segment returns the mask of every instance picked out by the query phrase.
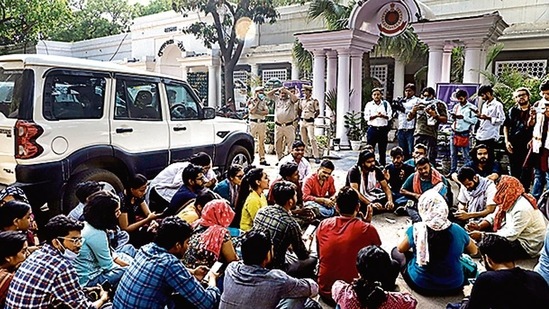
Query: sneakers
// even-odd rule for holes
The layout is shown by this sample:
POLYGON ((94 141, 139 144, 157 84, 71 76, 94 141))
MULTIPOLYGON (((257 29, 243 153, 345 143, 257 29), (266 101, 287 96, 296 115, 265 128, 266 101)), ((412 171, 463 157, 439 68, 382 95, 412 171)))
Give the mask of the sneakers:
POLYGON ((265 160, 261 161, 260 160, 259 164, 265 166, 270 166, 269 162, 268 164, 265 160))

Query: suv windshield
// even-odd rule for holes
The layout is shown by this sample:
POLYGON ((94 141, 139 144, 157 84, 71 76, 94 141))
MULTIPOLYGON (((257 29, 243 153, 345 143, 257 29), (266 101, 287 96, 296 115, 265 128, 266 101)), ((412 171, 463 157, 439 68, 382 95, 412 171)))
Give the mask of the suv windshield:
POLYGON ((0 111, 5 117, 10 118, 17 118, 18 114, 18 109, 21 101, 23 78, 23 71, 6 71, 0 66, 0 111))

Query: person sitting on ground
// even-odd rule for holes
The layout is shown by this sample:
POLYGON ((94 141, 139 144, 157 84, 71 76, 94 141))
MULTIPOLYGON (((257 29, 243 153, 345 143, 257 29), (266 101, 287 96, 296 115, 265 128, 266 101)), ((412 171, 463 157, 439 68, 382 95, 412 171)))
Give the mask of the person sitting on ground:
POLYGON ((289 308, 308 308, 313 301, 306 298, 315 297, 318 293, 318 284, 311 279, 298 279, 290 276, 280 270, 268 268, 273 258, 271 237, 265 232, 252 230, 244 236, 241 249, 243 261, 230 263, 225 270, 224 285, 224 290, 221 296, 220 309, 289 308))
POLYGON ((202 167, 204 176, 204 187, 213 188, 217 182, 216 174, 211 167, 212 163, 211 157, 203 151, 192 156, 188 161, 182 162, 176 162, 171 164, 162 170, 150 183, 150 189, 147 196, 150 209, 154 211, 161 212, 167 207, 168 207, 173 197, 176 193, 184 184, 182 176, 183 171, 188 165, 193 164, 202 167))
POLYGON ((494 197, 494 201, 497 205, 495 213, 490 214, 480 222, 470 222, 466 225, 466 229, 470 232, 471 237, 476 240, 481 240, 484 234, 493 233, 506 238, 513 244, 513 250, 506 253, 512 255, 514 259, 522 259, 534 257, 539 253, 542 248, 546 225, 543 215, 537 207, 536 201, 530 194, 526 193, 520 181, 514 177, 502 174, 496 187, 497 191, 494 197))
POLYGON ((546 281, 549 285, 549 229, 548 227, 545 237, 544 243, 538 262, 534 268, 534 272, 535 271, 541 275, 546 281))
POLYGON ((359 154, 357 164, 351 168, 348 172, 345 185, 350 187, 357 191, 361 204, 361 211, 365 212, 367 204, 373 207, 374 212, 387 211, 391 211, 394 207, 393 198, 388 184, 382 171, 375 164, 375 155, 373 152, 365 150, 359 154), (385 193, 385 198, 379 198, 379 195, 373 195, 376 193, 385 193))
POLYGON ((311 166, 307 159, 304 158, 305 148, 305 144, 301 140, 293 141, 291 153, 280 159, 279 164, 281 165, 288 162, 295 162, 298 166, 299 178, 300 186, 304 180, 311 172, 311 166))
POLYGON ((530 270, 526 270, 516 266, 514 257, 507 253, 513 250, 513 244, 503 237, 493 234, 489 234, 484 236, 479 244, 479 248, 481 256, 487 271, 480 274, 476 279, 473 286, 468 300, 466 300, 466 305, 460 308, 472 309, 479 308, 546 308, 549 303, 549 286, 539 274, 530 270))
POLYGON ((16 270, 29 254, 27 239, 23 234, 13 231, 4 231, 0 233, 0 308, 4 308, 6 296, 7 296, 9 286, 16 270))
POLYGON ((124 193, 120 192, 119 196, 121 203, 120 209, 121 213, 118 219, 119 225, 121 229, 129 233, 130 237, 130 241, 135 247, 139 247, 153 240, 153 231, 158 225, 155 220, 161 216, 159 213, 151 212, 144 198, 148 183, 146 177, 140 174, 136 174, 129 182, 129 184, 124 193))
POLYGON ((193 227, 197 220, 201 217, 202 211, 205 205, 209 202, 215 199, 222 198, 211 190, 207 189, 203 189, 197 195, 196 199, 188 201, 187 206, 177 214, 177 217, 185 221, 193 227))
MULTIPOLYGON (((319 224, 316 235, 319 259, 318 276, 318 281, 320 288, 320 294, 323 300, 328 303, 333 303, 331 292, 333 283, 339 279, 350 283, 357 275, 357 271, 354 264, 357 254, 361 248, 370 245, 381 245, 381 241, 378 233, 375 227, 369 223, 364 221, 356 216, 360 207, 358 195, 355 190, 349 187, 343 187, 337 195, 336 206, 340 216, 338 216, 324 220, 319 224)), ((381 281, 386 289, 394 289, 395 280, 398 275, 399 268, 396 264, 392 271, 388 269, 385 277, 376 279, 376 281, 381 281)))
MULTIPOLYGON (((410 175, 414 173, 415 169, 411 166, 403 162, 404 158, 404 153, 401 147, 395 146, 390 151, 390 155, 392 159, 392 163, 388 164, 383 171, 386 180, 389 184, 395 205, 396 206, 401 207, 407 203, 408 198, 404 196, 399 192, 404 182, 410 175)), ((398 215, 398 207, 395 211, 398 215)))
POLYGON ((83 221, 82 217, 87 198, 92 194, 98 191, 103 190, 104 186, 96 181, 86 181, 77 184, 75 188, 75 195, 79 202, 73 209, 69 212, 68 217, 72 218, 79 221, 83 221))
POLYGON ((27 258, 21 265, 14 275, 6 299, 6 309, 67 307, 72 308, 101 308, 108 300, 108 293, 99 286, 99 299, 93 302, 88 299, 79 283, 78 276, 72 264, 79 252, 83 242, 81 234, 83 223, 59 214, 50 220, 41 230, 45 243, 42 247, 27 258))
POLYGON ((415 309, 417 305, 417 300, 407 293, 393 292, 387 292, 379 278, 385 277, 386 272, 392 272, 393 264, 388 253, 378 246, 374 245, 369 245, 359 250, 356 259, 356 268, 358 271, 358 278, 352 281, 337 280, 332 287, 332 294, 339 308, 344 309, 366 308, 371 309, 390 309, 394 308, 405 309, 415 309))
POLYGON ((229 202, 231 207, 235 209, 238 199, 238 195, 240 188, 241 183, 243 178, 245 174, 242 166, 237 164, 233 164, 227 171, 227 178, 218 183, 213 190, 214 192, 218 194, 229 202))
MULTIPOLYGON (((440 192, 444 197, 447 202, 452 200, 449 184, 445 177, 439 173, 436 169, 432 167, 428 157, 421 157, 416 163, 416 172, 408 177, 401 188, 400 193, 405 196, 410 200, 417 202, 422 194, 428 190, 436 186, 437 184, 442 183, 443 185, 440 192)), ((421 221, 421 217, 418 215, 417 206, 407 206, 406 209, 413 222, 417 222, 421 221)))
POLYGON ((427 156, 427 147, 423 144, 419 143, 414 145, 414 148, 412 153, 412 157, 406 161, 404 163, 413 167, 414 169, 416 166, 416 162, 420 159, 427 156))
MULTIPOLYGON (((247 172, 243 179, 239 196, 240 201, 236 213, 238 217, 240 209, 241 218, 238 222, 241 230, 248 231, 252 228, 254 220, 258 210, 268 205, 264 190, 269 189, 269 178, 262 168, 254 168, 247 172)), ((233 227, 235 221, 233 219, 233 227)))
POLYGON ((32 231, 36 229, 36 225, 31 206, 25 202, 17 200, 10 200, 2 205, 0 208, 0 231, 17 231, 23 233, 27 238, 28 243, 31 248, 31 252, 37 249, 35 246, 39 244, 32 231))
POLYGON ((424 193, 419 197, 418 208, 422 221, 415 223, 407 229, 405 236, 396 248, 392 250, 392 257, 400 263, 402 275, 409 287, 420 294, 425 295, 450 295, 460 293, 466 281, 463 268, 460 262, 461 255, 465 252, 473 255, 477 254, 477 246, 464 229, 458 225, 449 221, 448 216, 449 212, 447 204, 443 196, 438 193, 440 184, 424 193))
POLYGON ((204 188, 205 179, 204 177, 203 168, 197 165, 191 164, 184 168, 182 175, 183 184, 177 191, 174 195, 167 209, 163 213, 164 216, 168 216, 175 215, 186 203, 192 199, 196 198, 198 193, 204 188))
POLYGON ((188 270, 180 260, 187 250, 189 239, 192 233, 192 229, 187 223, 180 219, 172 216, 164 219, 159 226, 153 242, 142 247, 137 253, 133 262, 128 268, 121 280, 115 295, 113 303, 115 308, 148 308, 152 309, 173 308, 188 308, 211 309, 216 308, 219 301, 220 293, 216 285, 217 274, 210 272, 208 276, 208 288, 203 288, 199 281, 203 279, 208 269, 204 267, 188 270))
MULTIPOLYGON (((484 177, 493 181, 496 181, 502 173, 500 165, 493 157, 493 152, 489 150, 487 146, 483 144, 479 144, 471 150, 470 155, 472 160, 469 164, 465 164, 464 167, 469 167, 473 169, 480 176, 484 177)), ((452 174, 452 179, 458 182, 456 173, 452 174)))
POLYGON ((314 208, 323 218, 327 218, 332 217, 335 213, 335 206, 336 192, 334 179, 332 174, 335 169, 335 166, 331 160, 323 160, 320 165, 316 173, 312 174, 305 179, 302 190, 303 192, 303 199, 305 202, 305 206, 314 208))
POLYGON ((197 224, 189 241, 189 245, 183 260, 187 267, 195 268, 202 265, 210 268, 217 261, 228 263, 238 259, 228 228, 235 215, 234 212, 226 200, 222 199, 216 199, 206 204, 202 212, 202 216, 197 222, 197 224))
POLYGON ((467 222, 469 220, 478 218, 480 219, 494 212, 496 205, 494 201, 494 197, 496 193, 496 186, 493 181, 478 175, 472 168, 467 167, 463 167, 459 169, 457 177, 461 185, 458 197, 458 201, 459 203, 457 212, 454 213, 454 217, 459 220, 467 222))
POLYGON ((316 218, 320 216, 320 212, 312 207, 304 207, 303 202, 303 196, 302 189, 300 185, 298 169, 298 165, 294 162, 286 162, 280 166, 279 176, 270 184, 267 200, 269 205, 274 205, 275 203, 273 191, 274 185, 279 182, 283 181, 287 181, 295 184, 297 189, 297 196, 298 200, 296 205, 294 209, 291 209, 291 212, 297 222, 302 226, 306 226, 312 223, 316 218))
POLYGON ((132 245, 125 245, 120 252, 126 255, 112 253, 108 242, 107 231, 115 229, 118 224, 118 218, 120 214, 120 200, 115 194, 108 191, 99 191, 90 196, 84 210, 84 215, 85 220, 82 232, 82 237, 86 240, 82 246, 78 255, 73 264, 78 274, 81 286, 86 287, 92 287, 107 281, 114 287, 116 287, 128 264, 124 259, 125 255, 132 256, 136 253, 132 245))
POLYGON ((276 184, 273 189, 276 204, 263 208, 258 211, 253 224, 254 230, 263 231, 268 231, 274 246, 273 259, 271 265, 273 269, 282 269, 291 276, 302 278, 312 278, 316 264, 317 258, 309 256, 309 252, 306 247, 302 239, 302 232, 300 226, 290 215, 290 210, 294 207, 297 202, 296 186, 292 183, 284 181, 276 184), (294 255, 287 258, 293 258, 297 257, 297 261, 293 262, 286 262, 286 252, 291 245, 294 255))
POLYGON ((23 190, 19 187, 13 185, 9 185, 11 186, 8 186, 2 190, 0 190, 0 206, 12 200, 16 200, 24 202, 28 204, 30 204, 28 199, 26 195, 23 190))

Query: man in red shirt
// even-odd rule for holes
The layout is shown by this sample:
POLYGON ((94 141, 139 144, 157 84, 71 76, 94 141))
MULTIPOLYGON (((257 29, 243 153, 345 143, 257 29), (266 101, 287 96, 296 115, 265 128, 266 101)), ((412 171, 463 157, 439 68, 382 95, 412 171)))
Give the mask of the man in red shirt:
MULTIPOLYGON (((318 247, 319 263, 318 283, 320 288, 320 295, 325 302, 333 303, 331 296, 331 290, 333 283, 337 280, 343 280, 348 283, 351 283, 353 279, 358 277, 358 272, 356 268, 356 260, 358 252, 361 248, 370 245, 381 246, 381 241, 377 231, 374 226, 356 217, 359 209, 359 200, 357 192, 350 187, 346 186, 339 191, 336 201, 337 206, 340 216, 327 219, 321 222, 316 233, 318 247)), ((393 274, 389 275, 392 279, 393 286, 398 272, 398 266, 393 274)), ((382 281, 390 281, 389 277, 388 279, 382 281)))
POLYGON ((323 160, 318 168, 317 172, 307 177, 304 181, 302 190, 303 194, 303 202, 306 207, 313 207, 318 210, 321 216, 325 218, 332 217, 335 213, 335 203, 336 191, 334 181, 334 179, 331 174, 335 168, 334 164, 329 160, 323 160))

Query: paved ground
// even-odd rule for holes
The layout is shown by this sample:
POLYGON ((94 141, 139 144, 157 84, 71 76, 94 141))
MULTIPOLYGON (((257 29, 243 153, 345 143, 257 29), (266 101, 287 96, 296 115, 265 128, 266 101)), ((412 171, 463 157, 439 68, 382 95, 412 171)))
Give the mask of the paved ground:
MULTIPOLYGON (((378 231, 382 241, 382 247, 389 252, 393 248, 397 245, 410 223, 407 217, 398 217, 391 214, 381 214, 373 217, 372 223, 378 231), (394 221, 387 219, 393 219, 394 221)), ((441 308, 445 308, 448 302, 459 302, 465 295, 469 295, 471 286, 464 287, 464 294, 458 295, 451 297, 424 297, 410 290, 400 275, 398 276, 397 283, 400 291, 406 291, 412 294, 418 301, 418 308, 422 309, 441 308)), ((344 184, 347 170, 355 164, 359 153, 355 151, 342 151, 336 152, 332 151, 331 154, 340 159, 333 159, 336 169, 333 175, 335 179, 336 188, 341 188, 344 184)), ((275 179, 278 174, 278 168, 275 164, 277 160, 275 155, 267 155, 267 161, 272 165, 265 168, 271 180, 275 179)), ((532 269, 537 261, 533 259, 529 260, 519 261, 517 264, 526 269, 532 269)), ((318 165, 311 161, 313 172, 317 169, 318 165)), ((476 260, 480 270, 485 269, 476 260)), ((322 304, 324 308, 334 308, 324 304, 322 304)), ((256 155, 255 165, 258 166, 258 160, 256 155)), ((390 162, 389 158, 386 162, 390 162)))

